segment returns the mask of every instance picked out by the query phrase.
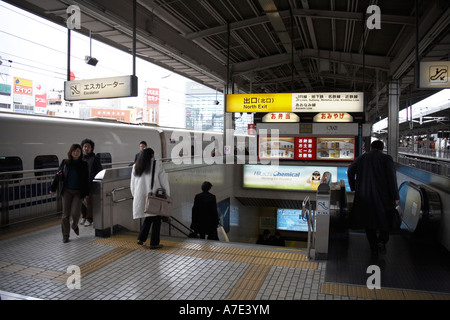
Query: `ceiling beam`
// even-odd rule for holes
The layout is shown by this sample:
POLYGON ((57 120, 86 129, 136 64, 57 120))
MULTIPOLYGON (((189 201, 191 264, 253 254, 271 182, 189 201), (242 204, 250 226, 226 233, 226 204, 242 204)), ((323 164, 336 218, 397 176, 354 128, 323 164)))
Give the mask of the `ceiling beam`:
MULTIPOLYGON (((281 18, 287 18, 291 16, 315 19, 328 19, 352 21, 361 21, 361 13, 356 12, 352 12, 329 10, 294 9, 291 12, 287 10, 278 11, 281 18)), ((222 25, 195 32, 184 33, 183 36, 187 39, 193 40, 199 38, 209 37, 227 32, 227 25, 222 25)), ((270 19, 267 15, 265 16, 254 17, 230 23, 230 30, 234 30, 251 27, 256 25, 270 23, 270 19)), ((409 16, 391 15, 383 14, 383 18, 382 23, 389 24, 414 25, 414 17, 409 16)))
MULTIPOLYGON (((311 49, 296 50, 296 59, 317 59, 326 60, 334 62, 350 64, 363 67, 363 55, 361 54, 323 50, 311 49)), ((263 70, 283 64, 287 64, 291 62, 291 58, 290 54, 286 53, 252 60, 233 64, 232 69, 234 73, 243 73, 251 71, 263 70)), ((389 57, 370 55, 365 54, 365 67, 371 69, 377 69, 385 71, 390 71, 390 61, 389 57)))

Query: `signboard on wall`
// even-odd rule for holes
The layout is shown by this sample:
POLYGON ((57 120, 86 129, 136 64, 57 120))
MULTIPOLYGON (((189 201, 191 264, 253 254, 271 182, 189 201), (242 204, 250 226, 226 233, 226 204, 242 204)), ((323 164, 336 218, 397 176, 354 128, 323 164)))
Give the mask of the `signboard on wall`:
POLYGON ((420 62, 420 88, 450 88, 449 72, 450 70, 450 61, 433 61, 431 62, 420 62))
POLYGON ((287 123, 289 122, 296 123, 300 122, 300 117, 294 113, 284 112, 280 112, 276 113, 272 112, 267 114, 262 118, 262 122, 267 123, 273 122, 278 123, 287 123))
POLYGON ((334 112, 338 113, 347 112, 363 112, 363 92, 336 92, 334 93, 284 93, 272 94, 268 93, 242 94, 228 94, 226 101, 226 112, 295 112, 299 113, 304 112, 334 112))
POLYGON ((344 138, 324 137, 310 137, 288 136, 276 137, 260 137, 258 143, 258 155, 260 159, 298 160, 304 160, 308 161, 319 160, 352 161, 355 157, 355 137, 344 138))
POLYGON ((347 173, 347 167, 326 166, 283 166, 253 165, 244 165, 243 174, 243 187, 246 188, 269 189, 284 190, 292 190, 313 191, 317 190, 321 178, 324 172, 330 172, 332 177, 330 182, 337 182, 341 180, 345 180, 346 190, 350 191, 346 171, 347 173))
POLYGON ((33 114, 34 112, 34 108, 35 100, 34 102, 33 84, 32 80, 14 77, 14 91, 13 98, 14 112, 33 114))
POLYGON ((159 88, 147 88, 146 91, 147 100, 147 104, 154 104, 159 105, 160 92, 159 88))

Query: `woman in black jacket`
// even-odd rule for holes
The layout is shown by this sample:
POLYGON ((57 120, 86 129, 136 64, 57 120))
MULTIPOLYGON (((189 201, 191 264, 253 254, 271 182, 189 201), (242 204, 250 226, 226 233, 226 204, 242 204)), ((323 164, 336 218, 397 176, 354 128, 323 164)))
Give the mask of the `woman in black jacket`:
POLYGON ((63 210, 61 225, 62 229, 63 241, 65 243, 69 241, 70 229, 70 216, 72 216, 72 228, 77 235, 79 235, 78 222, 80 215, 81 207, 83 199, 88 197, 89 193, 89 172, 87 162, 82 159, 82 147, 78 144, 73 144, 68 151, 68 159, 63 160, 54 179, 51 188, 51 195, 53 195, 60 186, 61 190, 63 210))

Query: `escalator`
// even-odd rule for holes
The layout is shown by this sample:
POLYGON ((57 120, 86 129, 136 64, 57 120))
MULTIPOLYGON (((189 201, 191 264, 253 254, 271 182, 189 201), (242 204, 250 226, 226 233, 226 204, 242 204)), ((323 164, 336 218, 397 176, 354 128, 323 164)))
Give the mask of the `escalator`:
POLYGON ((400 227, 402 234, 412 237, 433 239, 437 234, 442 214, 442 202, 439 194, 426 185, 419 185, 408 181, 401 184, 399 190, 400 200, 397 208, 402 221, 400 227))

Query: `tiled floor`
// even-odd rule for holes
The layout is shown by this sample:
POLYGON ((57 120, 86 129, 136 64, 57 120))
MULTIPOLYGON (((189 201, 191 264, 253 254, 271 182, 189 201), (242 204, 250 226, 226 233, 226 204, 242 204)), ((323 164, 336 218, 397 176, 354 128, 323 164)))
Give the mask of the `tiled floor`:
POLYGON ((376 293, 359 284, 349 283, 340 284, 335 280, 326 279, 327 265, 333 261, 307 261, 304 251, 282 248, 236 243, 217 242, 193 239, 162 238, 163 249, 151 250, 146 246, 136 245, 136 235, 123 233, 110 238, 95 237, 93 227, 80 227, 80 236, 72 234, 70 243, 62 243, 60 227, 57 222, 41 229, 37 228, 29 232, 0 237, 0 296, 3 300, 22 299, 73 300, 276 300, 344 300, 367 299, 449 299, 450 295, 444 293, 434 296, 427 292, 385 288, 376 293), (74 289, 70 286, 79 285, 79 289, 74 289), (78 266, 79 273, 72 274, 78 266), (78 281, 71 281, 79 274, 78 281))

